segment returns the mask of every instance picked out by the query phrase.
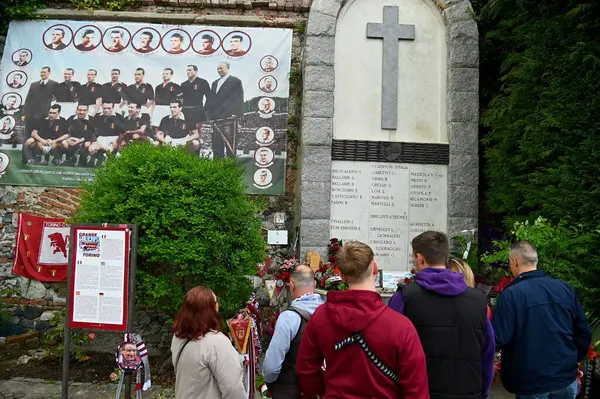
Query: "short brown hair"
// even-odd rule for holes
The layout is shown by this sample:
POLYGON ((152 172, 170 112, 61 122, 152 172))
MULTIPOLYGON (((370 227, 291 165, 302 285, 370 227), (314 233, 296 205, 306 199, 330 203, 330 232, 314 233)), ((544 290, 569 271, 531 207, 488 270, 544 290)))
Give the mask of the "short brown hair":
POLYGON ((335 256, 337 265, 342 275, 352 282, 362 280, 370 265, 374 258, 374 254, 371 248, 367 245, 358 241, 350 241, 344 243, 335 256))
POLYGON ((216 309, 216 301, 213 292, 208 288, 202 286, 198 286, 189 290, 186 294, 182 305, 175 319, 171 330, 177 338, 194 340, 202 337, 211 330, 220 331, 221 320, 216 309))
POLYGON ((415 237, 411 242, 413 251, 416 254, 422 254, 428 265, 445 265, 449 256, 449 244, 448 239, 445 233, 436 231, 427 231, 415 237))

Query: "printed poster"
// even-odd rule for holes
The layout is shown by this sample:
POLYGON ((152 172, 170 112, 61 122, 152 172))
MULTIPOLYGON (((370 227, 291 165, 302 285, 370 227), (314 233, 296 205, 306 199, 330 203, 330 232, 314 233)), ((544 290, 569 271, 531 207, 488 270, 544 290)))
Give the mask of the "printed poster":
POLYGON ((94 179, 94 168, 102 165, 109 154, 117 154, 134 141, 149 141, 157 145, 182 146, 192 153, 207 157, 235 157, 244 168, 248 194, 282 195, 285 187, 286 142, 292 33, 291 29, 221 27, 196 25, 184 26, 115 22, 46 20, 42 21, 13 21, 9 29, 0 69, 0 184, 39 186, 75 187, 81 182, 94 179))
POLYGON ((122 325, 126 317, 124 303, 126 303, 128 293, 127 289, 128 273, 127 243, 128 235, 125 230, 109 230, 77 229, 76 234, 77 241, 73 272, 73 286, 72 323, 84 323, 116 325, 122 325))

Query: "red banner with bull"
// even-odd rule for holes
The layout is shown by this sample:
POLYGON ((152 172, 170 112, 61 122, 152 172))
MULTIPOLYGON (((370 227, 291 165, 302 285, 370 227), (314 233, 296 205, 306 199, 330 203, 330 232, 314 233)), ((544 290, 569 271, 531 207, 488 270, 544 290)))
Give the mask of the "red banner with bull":
POLYGON ((67 281, 68 248, 69 244, 70 227, 63 219, 47 218, 20 213, 18 219, 18 228, 17 232, 15 257, 12 272, 18 275, 35 280, 48 282, 67 281))

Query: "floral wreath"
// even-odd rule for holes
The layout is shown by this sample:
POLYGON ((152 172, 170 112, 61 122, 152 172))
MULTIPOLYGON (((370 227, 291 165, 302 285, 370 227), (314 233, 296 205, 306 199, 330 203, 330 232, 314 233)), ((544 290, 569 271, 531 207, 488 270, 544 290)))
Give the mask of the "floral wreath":
POLYGON ((346 283, 341 280, 339 268, 337 267, 335 254, 340 250, 343 245, 343 241, 336 238, 331 238, 328 247, 328 262, 321 262, 319 269, 315 273, 315 278, 318 287, 327 290, 344 290, 348 288, 346 283))
POLYGON ((299 264, 299 259, 295 256, 284 260, 283 264, 279 267, 278 271, 274 273, 274 277, 278 285, 282 287, 286 284, 289 284, 291 274, 294 270, 299 264))

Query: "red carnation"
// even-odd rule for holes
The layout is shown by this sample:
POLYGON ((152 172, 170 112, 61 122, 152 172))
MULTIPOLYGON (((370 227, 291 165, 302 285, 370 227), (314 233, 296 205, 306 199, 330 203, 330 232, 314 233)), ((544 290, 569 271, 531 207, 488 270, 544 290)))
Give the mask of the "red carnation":
POLYGON ((330 256, 328 260, 330 263, 335 263, 336 259, 335 256, 330 256))
POLYGON ((406 277, 405 276, 404 283, 407 284, 411 282, 410 278, 406 277))
POLYGON ((596 351, 594 346, 592 345, 591 345, 588 350, 587 355, 588 359, 592 360, 598 357, 598 355, 596 351))
POLYGON ((324 287, 327 280, 327 277, 325 276, 321 279, 320 286, 323 287, 324 287))
POLYGON ((412 268, 410 272, 412 274, 416 274, 416 269, 414 268, 412 268))
POLYGON ((337 245, 333 245, 331 249, 331 252, 337 252, 340 248, 340 246, 336 244, 337 245))
POLYGON ((340 274, 340 272, 338 268, 335 268, 333 274, 337 276, 341 275, 340 274))
POLYGON ((330 241, 332 243, 336 243, 340 241, 336 238, 331 238, 330 241))

